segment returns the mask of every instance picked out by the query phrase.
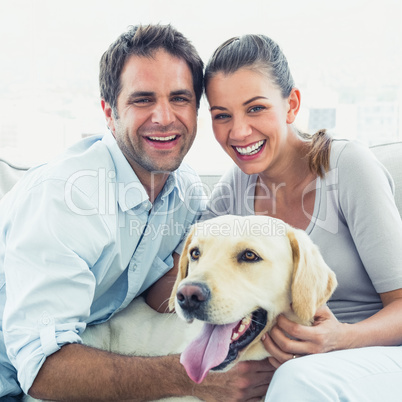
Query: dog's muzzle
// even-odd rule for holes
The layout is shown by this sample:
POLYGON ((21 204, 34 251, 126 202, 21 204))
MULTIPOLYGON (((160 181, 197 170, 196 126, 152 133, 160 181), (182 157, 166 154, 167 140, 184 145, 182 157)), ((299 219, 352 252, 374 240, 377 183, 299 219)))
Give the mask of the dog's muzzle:
POLYGON ((192 380, 198 383, 201 383, 210 370, 223 370, 231 363, 237 359, 239 352, 245 348, 262 332, 266 325, 267 321, 267 311, 262 309, 258 309, 254 311, 247 316, 236 322, 220 325, 208 323, 208 303, 211 298, 211 293, 209 289, 206 285, 198 283, 188 283, 179 287, 176 296, 178 305, 184 318, 190 322, 194 319, 205 321, 204 327, 200 334, 185 350, 182 354, 180 360, 192 380))

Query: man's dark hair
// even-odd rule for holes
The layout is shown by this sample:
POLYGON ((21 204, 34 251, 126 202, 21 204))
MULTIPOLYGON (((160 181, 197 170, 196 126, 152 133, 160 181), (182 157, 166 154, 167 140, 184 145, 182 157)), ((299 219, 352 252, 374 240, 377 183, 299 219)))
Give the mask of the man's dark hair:
POLYGON ((117 117, 117 99, 121 90, 121 73, 128 58, 132 55, 147 57, 152 57, 155 51, 162 49, 172 55, 185 61, 189 67, 192 74, 194 91, 195 91, 197 109, 199 106, 203 88, 203 63, 198 53, 195 48, 187 38, 170 25, 158 25, 144 25, 130 26, 128 31, 120 35, 115 42, 111 44, 100 60, 100 73, 99 77, 100 91, 101 98, 111 106, 113 112, 117 117))

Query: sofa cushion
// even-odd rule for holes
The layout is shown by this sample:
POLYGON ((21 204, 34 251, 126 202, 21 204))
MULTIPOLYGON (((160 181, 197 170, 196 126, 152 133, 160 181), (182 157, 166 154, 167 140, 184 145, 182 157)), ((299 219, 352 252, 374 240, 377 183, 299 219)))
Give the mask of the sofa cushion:
POLYGON ((402 142, 398 142, 388 143, 372 146, 371 149, 374 154, 377 158, 385 167, 390 173, 393 178, 395 185, 395 199, 400 215, 402 216, 402 142))

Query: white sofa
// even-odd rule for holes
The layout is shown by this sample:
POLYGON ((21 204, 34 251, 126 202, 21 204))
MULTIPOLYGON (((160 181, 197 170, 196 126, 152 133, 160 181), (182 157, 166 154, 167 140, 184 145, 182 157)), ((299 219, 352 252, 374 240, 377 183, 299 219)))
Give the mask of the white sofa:
MULTIPOLYGON (((372 146, 371 149, 374 154, 388 170, 394 179, 395 185, 395 201, 401 216, 402 216, 402 141, 388 143, 372 146)), ((18 166, 0 158, 0 200, 6 192, 10 190, 17 181, 27 169, 26 167, 18 166)), ((220 175, 201 175, 202 180, 208 188, 212 190, 213 187, 219 179, 220 175)))

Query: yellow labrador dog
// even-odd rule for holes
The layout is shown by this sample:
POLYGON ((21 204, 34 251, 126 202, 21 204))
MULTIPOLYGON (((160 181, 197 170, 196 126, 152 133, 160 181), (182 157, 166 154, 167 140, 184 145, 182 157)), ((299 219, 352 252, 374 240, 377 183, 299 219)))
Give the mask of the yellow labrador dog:
MULTIPOLYGON (((160 314, 149 307, 141 297, 136 299, 124 310, 103 324, 87 327, 82 337, 85 344, 117 353, 144 356, 156 356, 182 352, 181 360, 191 378, 196 382, 201 382, 210 370, 228 370, 239 360, 263 359, 267 354, 260 340, 263 334, 272 327, 278 314, 283 313, 293 320, 309 326, 318 307, 325 303, 332 293, 336 285, 335 276, 324 262, 318 250, 304 232, 292 228, 279 220, 260 216, 239 217, 235 216, 223 216, 194 225, 186 241, 179 265, 179 272, 170 301, 170 309, 176 308, 177 314, 160 314)), ((185 398, 169 398, 170 401, 178 400, 195 401, 194 397, 189 396, 185 398)), ((34 401, 27 396, 24 401, 34 401)))
POLYGON ((210 370, 228 370, 240 360, 257 360, 265 358, 268 354, 260 340, 263 334, 271 329, 278 315, 283 314, 291 320, 304 325, 311 325, 316 310, 326 302, 332 294, 337 284, 335 275, 324 261, 318 249, 304 231, 295 229, 279 220, 263 216, 222 216, 194 225, 186 241, 180 262, 179 271, 170 301, 170 306, 184 321, 200 320, 206 322, 199 337, 189 345, 181 355, 181 361, 191 379, 197 383, 201 383, 210 370))

